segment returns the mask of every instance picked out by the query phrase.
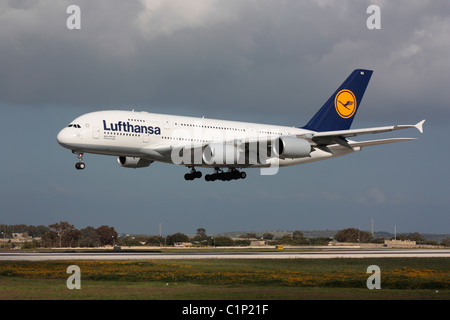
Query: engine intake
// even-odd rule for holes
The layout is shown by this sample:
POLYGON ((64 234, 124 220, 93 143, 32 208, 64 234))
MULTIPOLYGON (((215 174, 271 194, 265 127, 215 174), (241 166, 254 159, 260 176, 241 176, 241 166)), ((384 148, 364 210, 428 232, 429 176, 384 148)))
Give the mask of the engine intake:
POLYGON ((274 155, 280 158, 298 158, 309 157, 311 152, 311 145, 307 140, 299 138, 293 137, 280 137, 275 139, 274 143, 272 145, 272 151, 274 155))
POLYGON ((136 157, 129 157, 119 156, 117 160, 120 166, 128 168, 137 168, 148 167, 153 161, 136 157))

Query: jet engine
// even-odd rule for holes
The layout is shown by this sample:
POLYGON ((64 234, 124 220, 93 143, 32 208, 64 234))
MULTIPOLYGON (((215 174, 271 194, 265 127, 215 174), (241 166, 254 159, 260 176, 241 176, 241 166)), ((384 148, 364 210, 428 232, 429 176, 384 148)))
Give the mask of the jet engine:
POLYGON ((299 138, 293 137, 280 137, 275 139, 274 143, 272 145, 272 151, 274 155, 280 158, 298 158, 309 157, 311 152, 311 145, 307 140, 299 138))
POLYGON ((153 161, 136 157, 129 157, 119 156, 117 160, 120 166, 128 168, 137 168, 148 167, 153 161))
POLYGON ((241 152, 234 146, 221 143, 212 143, 205 147, 203 154, 203 160, 205 163, 210 165, 215 164, 238 164, 240 159, 242 158, 241 152))

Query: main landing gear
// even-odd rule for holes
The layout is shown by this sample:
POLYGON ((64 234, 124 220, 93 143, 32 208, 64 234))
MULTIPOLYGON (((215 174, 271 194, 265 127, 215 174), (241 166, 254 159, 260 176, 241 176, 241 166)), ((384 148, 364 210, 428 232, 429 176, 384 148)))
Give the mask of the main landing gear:
MULTIPOLYGON (((228 181, 241 179, 245 179, 247 175, 246 174, 245 172, 242 172, 234 168, 230 169, 226 172, 219 168, 214 168, 215 172, 213 174, 209 174, 205 175, 205 180, 208 181, 216 181, 214 180, 228 181)), ((190 181, 202 177, 202 173, 198 171, 195 170, 194 167, 191 167, 191 172, 184 175, 185 180, 190 181)))
POLYGON ((196 171, 193 166, 191 169, 191 172, 184 175, 185 180, 191 181, 197 178, 201 178, 202 177, 202 173, 200 171, 196 171))
MULTIPOLYGON (((82 170, 85 169, 85 163, 83 161, 83 157, 84 153, 78 153, 77 157, 79 161, 75 164, 75 168, 78 170, 82 170)), ((75 151, 74 153, 76 153, 75 151)))
POLYGON ((219 168, 215 168, 215 173, 205 175, 205 180, 208 181, 216 181, 214 180, 228 181, 241 179, 245 179, 246 177, 246 173, 244 172, 238 171, 237 169, 233 168, 226 172, 225 172, 219 168))

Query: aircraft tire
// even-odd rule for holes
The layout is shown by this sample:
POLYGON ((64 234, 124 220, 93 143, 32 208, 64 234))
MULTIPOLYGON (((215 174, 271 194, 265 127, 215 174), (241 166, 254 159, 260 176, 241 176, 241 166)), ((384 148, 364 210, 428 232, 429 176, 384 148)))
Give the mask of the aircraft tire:
POLYGON ((75 164, 75 168, 78 170, 82 170, 85 169, 85 163, 81 162, 79 162, 75 164))

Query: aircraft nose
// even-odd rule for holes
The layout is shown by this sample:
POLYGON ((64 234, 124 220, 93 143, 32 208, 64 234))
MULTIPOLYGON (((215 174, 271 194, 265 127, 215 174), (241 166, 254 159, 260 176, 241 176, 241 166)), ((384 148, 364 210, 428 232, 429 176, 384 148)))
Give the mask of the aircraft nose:
POLYGON ((58 133, 57 138, 56 136, 57 141, 60 145, 65 147, 70 142, 71 138, 69 133, 67 129, 68 128, 64 128, 58 133))

